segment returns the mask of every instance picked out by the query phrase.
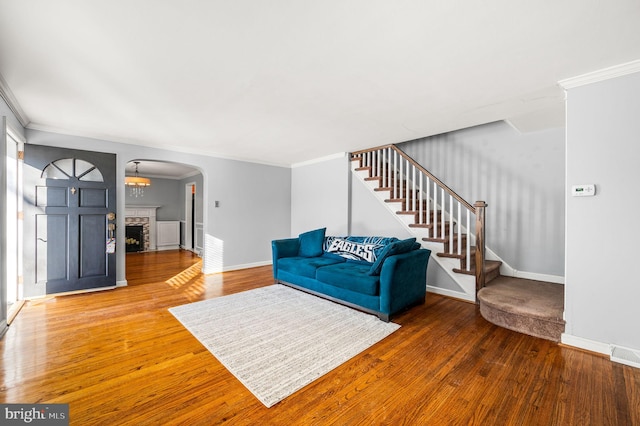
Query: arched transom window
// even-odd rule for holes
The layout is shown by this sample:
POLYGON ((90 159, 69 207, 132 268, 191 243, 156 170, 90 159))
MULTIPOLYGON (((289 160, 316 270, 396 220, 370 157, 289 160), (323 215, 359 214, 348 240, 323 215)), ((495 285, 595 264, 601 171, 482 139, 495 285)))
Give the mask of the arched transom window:
POLYGON ((53 161, 44 168, 41 177, 47 179, 70 179, 76 177, 79 181, 104 182, 103 176, 96 166, 84 160, 75 158, 66 158, 53 161))

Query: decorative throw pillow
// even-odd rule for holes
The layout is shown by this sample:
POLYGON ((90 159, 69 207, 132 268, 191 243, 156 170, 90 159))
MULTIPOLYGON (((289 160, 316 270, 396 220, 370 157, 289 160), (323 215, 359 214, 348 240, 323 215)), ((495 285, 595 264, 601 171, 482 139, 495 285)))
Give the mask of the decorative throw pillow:
POLYGON ((369 275, 379 275, 381 271, 384 261, 388 256, 399 254, 406 253, 414 249, 416 241, 416 238, 410 238, 405 240, 394 242, 386 246, 369 271, 369 275))
POLYGON ((316 257, 322 255, 323 251, 323 243, 325 235, 326 228, 322 228, 306 232, 299 235, 300 245, 298 254, 302 257, 316 257))
POLYGON ((398 240, 394 237, 361 237, 357 236, 339 237, 331 237, 325 237, 324 246, 325 255, 334 256, 339 256, 349 261, 365 263, 374 263, 379 255, 388 244, 398 240))

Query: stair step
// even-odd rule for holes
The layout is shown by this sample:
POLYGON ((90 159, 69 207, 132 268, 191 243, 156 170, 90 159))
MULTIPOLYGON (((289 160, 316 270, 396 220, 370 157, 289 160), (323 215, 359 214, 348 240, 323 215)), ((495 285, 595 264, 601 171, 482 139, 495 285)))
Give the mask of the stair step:
MULTIPOLYGON (((421 240, 428 242, 445 243, 449 240, 449 232, 450 222, 445 222, 445 234, 444 238, 436 237, 425 237, 421 240)), ((410 224, 409 227, 414 228, 420 228, 433 229, 433 223, 428 224, 410 224)), ((437 234, 441 233, 441 226, 442 226, 440 221, 438 221, 437 226, 437 234)), ((453 225, 455 230, 456 223, 454 221, 453 225)))
MULTIPOLYGON (((448 252, 448 250, 443 251, 445 252, 441 252, 437 253, 437 256, 442 257, 451 258, 455 258, 463 260, 464 260, 466 264, 466 250, 462 250, 460 254, 457 254, 457 252, 451 253, 448 252)), ((470 255, 472 260, 472 264, 475 258, 475 254, 476 250, 475 246, 471 246, 470 249, 470 255)))
MULTIPOLYGON (((484 268, 485 268, 485 283, 487 283, 499 276, 499 270, 502 263, 501 261, 486 260, 484 268)), ((470 270, 455 268, 453 270, 454 272, 469 275, 475 275, 475 262, 471 262, 471 268, 470 270)))
POLYGON ((553 341, 560 342, 562 334, 565 330, 565 323, 563 319, 564 305, 564 286, 559 284, 501 276, 489 285, 479 290, 477 296, 481 315, 488 321, 499 326, 518 332, 553 341))

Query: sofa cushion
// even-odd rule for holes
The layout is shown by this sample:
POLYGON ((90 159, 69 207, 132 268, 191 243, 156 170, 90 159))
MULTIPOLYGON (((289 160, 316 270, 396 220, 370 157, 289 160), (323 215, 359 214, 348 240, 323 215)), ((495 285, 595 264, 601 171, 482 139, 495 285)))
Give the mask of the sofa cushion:
POLYGON ((342 259, 334 259, 326 257, 291 257, 281 258, 277 260, 277 268, 288 272, 310 278, 316 278, 316 270, 321 267, 334 264, 346 262, 342 259))
POLYGON ((392 242, 397 241, 396 237, 362 237, 358 236, 338 237, 330 236, 324 238, 323 248, 326 256, 341 257, 350 261, 370 264, 375 262, 377 258, 387 245, 392 242))
POLYGON ((398 254, 406 253, 410 251, 415 249, 416 238, 411 238, 400 241, 397 241, 387 245, 375 262, 370 268, 368 272, 369 275, 376 276, 380 274, 385 259, 390 256, 398 254))
POLYGON ((304 257, 314 257, 322 255, 323 251, 323 243, 325 235, 326 228, 322 228, 306 232, 299 235, 300 245, 298 255, 304 257))
POLYGON ((350 290, 358 293, 370 295, 378 295, 379 289, 379 276, 372 276, 368 274, 370 268, 370 264, 359 264, 351 262, 347 262, 321 267, 317 270, 316 277, 318 281, 337 287, 350 290))

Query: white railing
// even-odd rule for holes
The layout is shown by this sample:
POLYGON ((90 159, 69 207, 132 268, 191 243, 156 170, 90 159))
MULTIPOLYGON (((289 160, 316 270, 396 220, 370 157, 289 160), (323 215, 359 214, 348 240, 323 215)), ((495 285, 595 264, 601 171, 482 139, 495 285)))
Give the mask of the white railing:
POLYGON ((415 227, 427 228, 428 240, 440 242, 450 241, 445 253, 461 257, 464 251, 467 265, 463 269, 471 272, 471 233, 475 226, 475 244, 483 247, 476 247, 476 289, 484 287, 484 214, 485 202, 478 202, 473 206, 462 198, 437 178, 417 163, 394 144, 351 153, 351 159, 360 161, 360 167, 370 168, 370 177, 379 179, 381 188, 390 190, 390 200, 403 203, 403 212, 416 213, 415 227))

